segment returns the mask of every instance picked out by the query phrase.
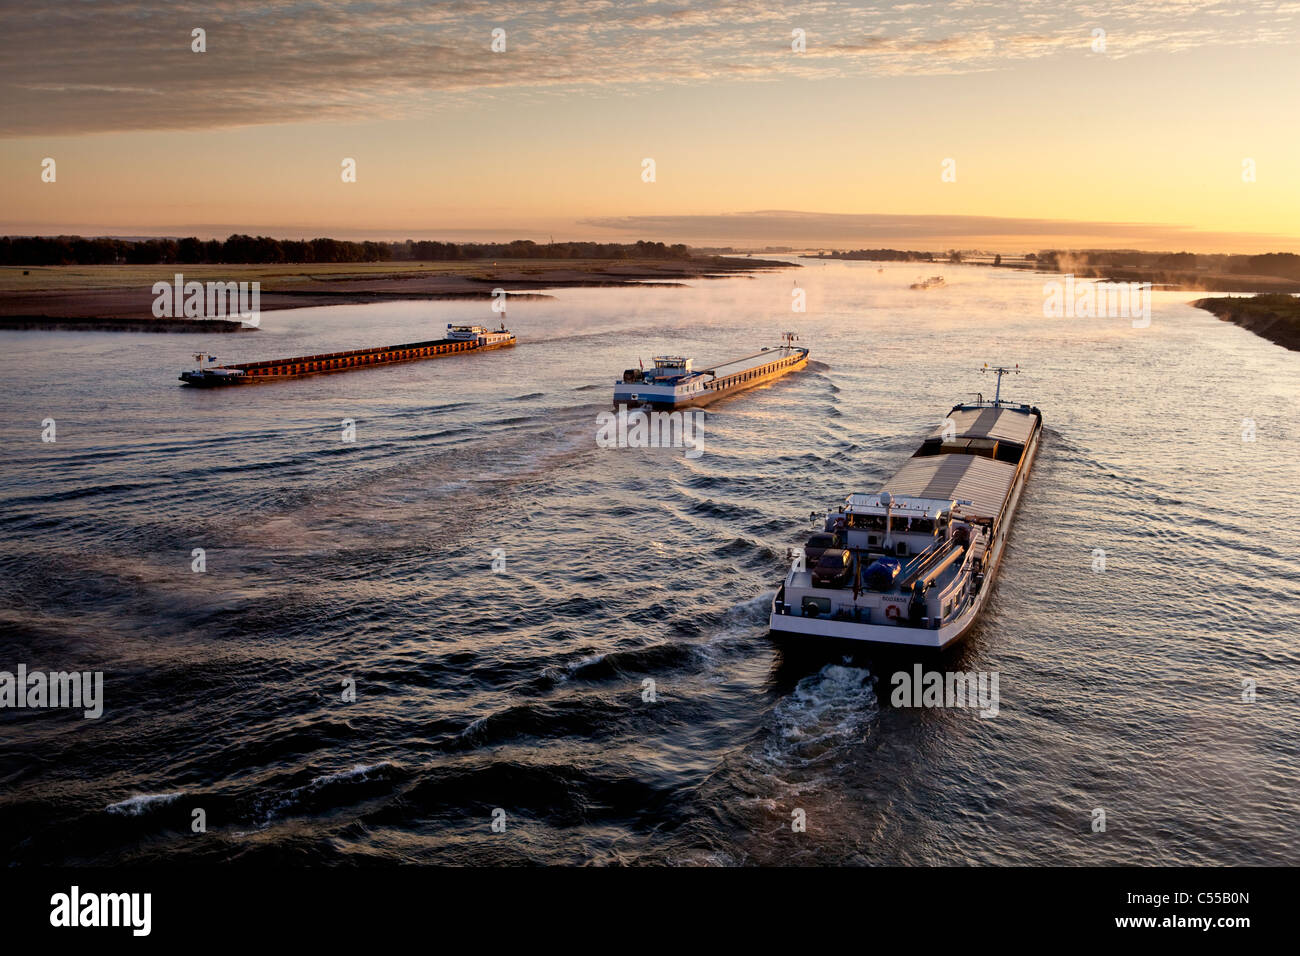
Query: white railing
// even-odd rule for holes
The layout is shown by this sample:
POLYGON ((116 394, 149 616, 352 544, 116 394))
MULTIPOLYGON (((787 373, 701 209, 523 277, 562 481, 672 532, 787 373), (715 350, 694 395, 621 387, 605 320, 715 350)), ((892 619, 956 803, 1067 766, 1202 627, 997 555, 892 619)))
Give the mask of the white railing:
POLYGON ((954 580, 939 596, 939 618, 942 623, 960 614, 968 606, 970 595, 970 583, 972 579, 972 563, 975 549, 972 545, 967 550, 965 558, 959 568, 954 580), (953 603, 946 615, 944 612, 944 607, 950 599, 953 603))

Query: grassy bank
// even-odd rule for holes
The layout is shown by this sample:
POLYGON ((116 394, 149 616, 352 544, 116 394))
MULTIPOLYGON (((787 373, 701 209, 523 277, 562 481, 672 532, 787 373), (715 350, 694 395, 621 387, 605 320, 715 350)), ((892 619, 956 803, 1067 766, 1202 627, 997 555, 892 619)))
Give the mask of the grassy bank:
POLYGON ((1222 320, 1233 322, 1281 346, 1296 351, 1300 351, 1300 299, 1285 294, 1261 294, 1250 297, 1225 297, 1201 299, 1192 303, 1197 307, 1207 310, 1222 320))
POLYGON ((260 310, 404 300, 489 299, 499 287, 513 296, 543 296, 542 290, 583 286, 680 285, 685 281, 743 276, 761 270, 792 267, 790 263, 752 258, 700 256, 683 259, 649 259, 559 260, 526 259, 460 262, 398 262, 315 264, 67 265, 0 267, 0 319, 11 319, 10 328, 61 328, 68 322, 102 322, 105 330, 116 328, 112 323, 153 321, 154 283, 172 283, 179 272, 187 282, 260 282, 260 310))

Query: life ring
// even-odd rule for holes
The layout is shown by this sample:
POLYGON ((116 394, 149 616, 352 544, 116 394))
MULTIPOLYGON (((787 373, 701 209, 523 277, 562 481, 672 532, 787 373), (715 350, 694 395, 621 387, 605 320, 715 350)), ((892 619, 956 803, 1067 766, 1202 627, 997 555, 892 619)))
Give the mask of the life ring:
POLYGON ((890 603, 885 607, 885 617, 890 620, 897 620, 901 615, 901 610, 899 605, 890 603))

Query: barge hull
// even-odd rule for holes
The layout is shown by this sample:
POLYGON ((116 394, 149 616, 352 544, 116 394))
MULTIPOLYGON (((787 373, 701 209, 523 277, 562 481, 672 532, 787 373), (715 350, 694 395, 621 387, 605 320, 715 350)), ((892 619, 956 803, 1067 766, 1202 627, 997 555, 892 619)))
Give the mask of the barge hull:
POLYGON ((979 594, 963 614, 950 623, 936 630, 912 627, 903 624, 879 625, 801 617, 778 613, 777 608, 783 589, 778 589, 771 602, 769 629, 774 637, 829 638, 860 643, 921 648, 940 650, 947 648, 963 638, 978 619, 995 586, 1008 536, 1019 501, 1037 453, 1042 431, 1039 427, 1024 455, 1024 466, 1013 488, 990 550, 988 570, 979 594))
POLYGON ((849 495, 841 512, 828 514, 824 531, 843 535, 843 541, 831 545, 832 553, 852 554, 851 587, 823 570, 821 582, 800 564, 793 567, 772 598, 768 629, 775 638, 816 639, 939 650, 955 644, 972 628, 990 599, 1023 491, 1035 462, 1042 438, 1042 415, 1036 407, 981 401, 957 406, 877 495, 849 495), (863 585, 862 571, 868 562, 880 562, 874 581, 863 585), (901 578, 895 587, 883 576, 890 561, 901 578), (943 572, 950 567, 958 569, 952 578, 943 572))
POLYGON ((204 388, 257 384, 301 378, 316 375, 430 359, 458 353, 484 351, 514 346, 517 340, 512 336, 507 340, 480 344, 474 341, 446 339, 281 359, 221 366, 205 370, 207 374, 195 372, 184 372, 178 377, 185 385, 204 388), (243 374, 210 374, 237 371, 243 374))
POLYGON ((807 367, 808 349, 801 349, 802 355, 790 357, 793 361, 777 360, 775 368, 761 367, 752 371, 752 378, 745 378, 751 371, 742 372, 732 376, 726 376, 704 385, 699 392, 671 399, 656 399, 645 395, 647 386, 620 383, 615 386, 614 407, 625 405, 629 408, 645 408, 653 410, 674 410, 707 406, 718 400, 767 383, 807 367))

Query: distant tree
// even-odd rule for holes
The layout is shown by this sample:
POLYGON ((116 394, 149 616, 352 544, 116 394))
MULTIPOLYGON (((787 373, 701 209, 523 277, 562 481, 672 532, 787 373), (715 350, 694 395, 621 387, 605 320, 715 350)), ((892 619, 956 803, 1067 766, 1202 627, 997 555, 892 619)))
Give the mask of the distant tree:
POLYGON ((120 254, 119 247, 119 241, 107 238, 91 239, 82 239, 78 238, 71 243, 71 261, 80 264, 113 264, 119 261, 120 254))
POLYGON ((203 242, 194 236, 180 240, 177 246, 176 262, 186 264, 196 264, 204 261, 205 249, 203 242))
POLYGON ((285 262, 300 263, 312 263, 312 248, 308 242, 301 240, 281 240, 281 247, 285 262))
POLYGON ((176 261, 176 243, 171 240, 146 240, 133 243, 129 246, 126 257, 127 263, 149 265, 164 263, 171 263, 176 261))
POLYGON ((1292 279, 1300 279, 1300 256, 1290 253, 1270 253, 1245 257, 1233 257, 1231 272, 1240 274, 1267 275, 1292 279))
POLYGON ((414 261, 443 261, 515 259, 689 259, 692 251, 685 245, 642 240, 632 244, 582 242, 538 244, 530 240, 516 240, 508 243, 464 244, 431 241, 377 242, 351 242, 322 237, 306 241, 234 234, 224 240, 172 239, 128 240, 74 237, 0 237, 0 263, 11 265, 104 264, 123 262, 139 264, 182 263, 339 263, 399 260, 414 261))
POLYGON ((1196 269, 1196 255, 1186 252, 1162 255, 1156 261, 1156 266, 1161 268, 1182 269, 1196 269))

